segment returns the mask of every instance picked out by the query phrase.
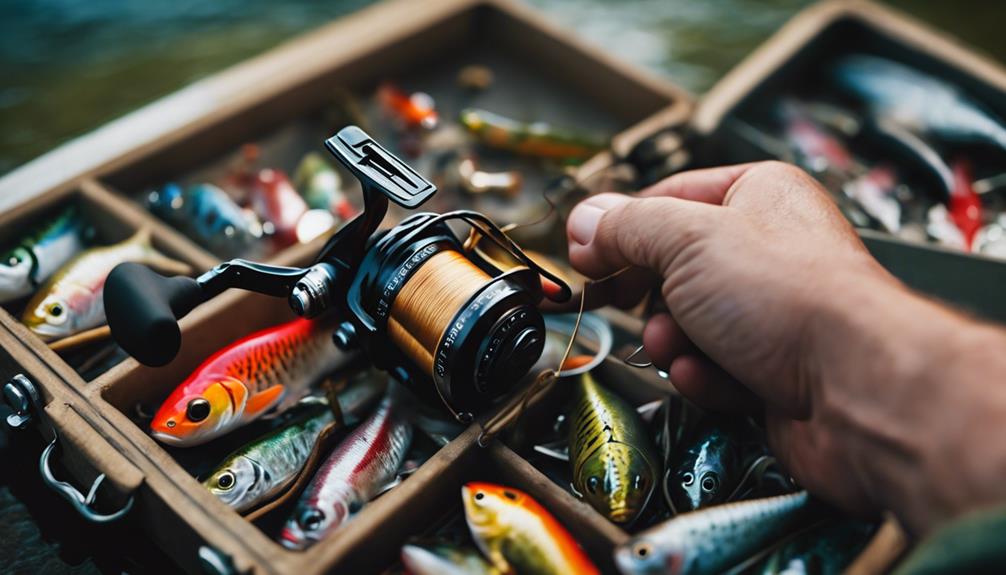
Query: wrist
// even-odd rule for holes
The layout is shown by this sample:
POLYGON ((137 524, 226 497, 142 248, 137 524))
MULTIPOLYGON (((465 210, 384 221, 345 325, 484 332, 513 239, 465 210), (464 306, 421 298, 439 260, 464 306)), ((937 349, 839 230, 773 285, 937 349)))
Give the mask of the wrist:
POLYGON ((1006 445, 994 439, 996 426, 1006 420, 1006 388, 1001 383, 1006 370, 1006 336, 1001 329, 977 322, 916 294, 891 278, 879 275, 859 277, 837 282, 839 290, 826 297, 809 330, 810 357, 818 358, 811 372, 819 375, 810 382, 814 416, 830 427, 830 431, 843 439, 843 463, 875 508, 893 510, 911 531, 921 534, 943 521, 985 503, 991 503, 1006 495, 1006 487, 995 480, 1006 475, 1006 445))

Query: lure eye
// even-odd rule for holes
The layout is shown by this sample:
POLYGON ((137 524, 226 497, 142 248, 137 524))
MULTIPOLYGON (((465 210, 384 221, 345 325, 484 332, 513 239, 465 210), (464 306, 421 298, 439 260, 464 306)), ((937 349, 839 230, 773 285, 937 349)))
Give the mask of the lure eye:
POLYGON ((362 509, 363 505, 360 501, 352 501, 349 505, 348 510, 348 514, 352 515, 356 513, 362 509))
POLYGON ((205 399, 201 398, 197 398, 190 401, 187 406, 186 415, 189 420, 196 423, 203 421, 210 415, 210 403, 205 399))
POLYGON ((19 255, 15 254, 11 254, 8 258, 7 265, 11 267, 15 267, 23 261, 19 255))
POLYGON ((480 501, 484 499, 485 495, 483 492, 477 492, 475 495, 475 499, 478 501, 480 501))
POLYGON ((217 481, 217 485, 220 489, 227 490, 233 488, 236 482, 236 479, 233 473, 229 471, 226 471, 219 476, 217 481))
POLYGON ((52 302, 47 305, 45 309, 47 320, 51 323, 59 325, 66 321, 66 310, 64 305, 60 302, 52 302))
POLYGON ((682 475, 682 486, 689 486, 693 484, 695 479, 693 474, 691 472, 687 472, 682 475))
POLYGON ((646 542, 640 542, 633 546, 632 552, 635 557, 639 559, 646 559, 652 554, 653 550, 652 545, 646 542))
POLYGON ((719 482, 717 474, 710 472, 703 476, 701 483, 701 488, 704 492, 709 493, 715 492, 719 486, 719 482))
POLYGON ((587 488, 590 493, 595 494, 597 493, 600 487, 600 479, 596 476, 591 476, 587 482, 587 488))
POLYGON ((304 510, 300 516, 298 521, 303 528, 309 531, 317 530, 321 525, 325 518, 324 511, 314 508, 304 510))

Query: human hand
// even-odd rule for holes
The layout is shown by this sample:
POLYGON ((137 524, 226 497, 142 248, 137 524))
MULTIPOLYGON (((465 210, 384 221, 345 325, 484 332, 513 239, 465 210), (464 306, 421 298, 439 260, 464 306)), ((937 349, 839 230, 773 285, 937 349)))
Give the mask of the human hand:
MULTIPOLYGON (((932 408, 947 391, 947 385, 922 383, 951 366, 933 366, 934 347, 957 349, 948 338, 932 338, 943 330, 956 332, 973 323, 917 296, 888 274, 870 255, 822 187, 803 172, 786 164, 768 162, 689 172, 674 176, 632 197, 606 193, 588 199, 574 209, 568 223, 571 264, 589 277, 604 277, 630 265, 633 268, 607 284, 608 300, 627 306, 639 300, 658 276, 669 313, 652 316, 643 332, 644 347, 655 365, 669 371, 669 379, 682 394, 703 406, 730 411, 764 406, 770 446, 793 476, 812 492, 845 508, 862 512, 893 508, 916 532, 967 507, 962 501, 920 510, 919 496, 935 497, 948 486, 919 482, 907 492, 903 478, 936 463, 933 446, 918 445, 934 433, 933 423, 947 417, 932 408)), ((952 400, 972 412, 976 402, 959 392, 952 400)))

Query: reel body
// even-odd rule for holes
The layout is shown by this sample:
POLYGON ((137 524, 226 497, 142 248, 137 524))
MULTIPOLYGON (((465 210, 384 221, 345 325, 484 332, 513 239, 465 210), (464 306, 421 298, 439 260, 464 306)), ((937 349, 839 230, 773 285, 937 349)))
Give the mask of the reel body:
POLYGON ((147 365, 164 365, 176 354, 181 339, 176 320, 207 298, 234 287, 286 298, 296 314, 311 318, 330 311, 343 320, 333 335, 336 346, 346 350, 361 349, 375 366, 392 374, 422 395, 439 398, 457 419, 466 422, 519 381, 539 359, 545 344, 545 324, 537 305, 542 299, 542 276, 561 287, 556 302, 571 298, 570 286, 534 262, 487 217, 472 211, 415 214, 389 230, 378 232, 390 200, 406 208, 416 209, 437 191, 433 185, 355 126, 346 127, 326 142, 326 147, 363 184, 364 210, 329 239, 313 266, 304 269, 272 266, 241 260, 227 261, 198 278, 164 278, 144 267, 126 263, 112 271, 106 284, 105 304, 114 339, 129 353, 147 365), (506 271, 467 253, 448 222, 466 223, 514 257, 523 266, 506 271))

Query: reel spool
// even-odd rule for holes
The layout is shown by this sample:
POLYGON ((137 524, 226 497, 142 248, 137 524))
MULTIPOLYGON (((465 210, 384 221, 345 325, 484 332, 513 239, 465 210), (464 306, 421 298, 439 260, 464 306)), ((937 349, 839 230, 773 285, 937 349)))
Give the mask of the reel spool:
POLYGON ((458 420, 466 422, 517 383, 541 356, 545 340, 545 324, 537 305, 542 299, 542 277, 560 287, 557 293, 544 294, 555 301, 568 301, 572 291, 564 281, 534 262, 487 217, 474 211, 415 214, 388 231, 376 232, 391 200, 406 208, 417 208, 437 191, 433 185, 355 126, 349 126, 325 142, 328 149, 363 185, 364 211, 331 237, 311 268, 287 268, 231 259, 196 279, 163 277, 137 264, 121 264, 110 274, 105 287, 105 305, 113 337, 129 353, 147 365, 164 365, 177 353, 181 340, 176 321, 198 304, 231 287, 287 298, 296 314, 311 318, 330 310, 343 320, 333 335, 336 345, 343 350, 362 350, 377 368, 390 372, 421 395, 438 397, 458 420), (484 259, 471 259, 451 227, 450 222, 467 224, 520 264, 503 270, 484 259))

